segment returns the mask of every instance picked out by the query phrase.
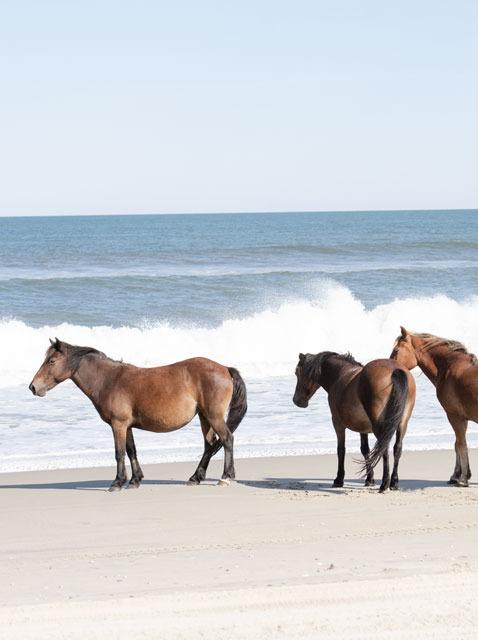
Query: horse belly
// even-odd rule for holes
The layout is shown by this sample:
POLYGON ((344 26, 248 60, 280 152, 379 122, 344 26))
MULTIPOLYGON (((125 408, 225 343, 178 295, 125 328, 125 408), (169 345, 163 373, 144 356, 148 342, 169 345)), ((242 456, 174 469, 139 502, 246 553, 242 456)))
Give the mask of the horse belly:
POLYGON ((344 400, 340 405, 340 418, 343 424, 350 430, 359 433, 372 433, 372 426, 369 418, 362 404, 354 398, 351 400, 344 400))
POLYGON ((348 417, 348 421, 344 421, 344 423, 348 429, 354 432, 359 433, 372 433, 372 426, 370 421, 365 411, 361 412, 356 411, 348 417))
POLYGON ((441 404, 447 413, 465 417, 466 419, 478 422, 478 380, 455 379, 451 378, 441 385, 437 386, 437 396, 441 404))
POLYGON ((459 390, 461 401, 465 409, 465 413, 467 418, 476 422, 478 422, 478 366, 473 366, 462 375, 460 381, 461 382, 459 390))
POLYGON ((135 426, 142 429, 157 432, 165 432, 174 431, 184 426, 190 422, 197 413, 197 404, 193 399, 188 398, 177 401, 170 403, 166 401, 148 403, 148 405, 139 409, 135 413, 135 426))

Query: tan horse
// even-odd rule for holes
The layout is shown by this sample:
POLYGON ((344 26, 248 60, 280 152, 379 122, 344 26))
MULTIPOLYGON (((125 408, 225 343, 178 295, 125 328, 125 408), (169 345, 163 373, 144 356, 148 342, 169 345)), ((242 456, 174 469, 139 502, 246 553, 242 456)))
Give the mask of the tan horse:
POLYGON ((343 355, 326 351, 316 355, 308 354, 300 354, 296 370, 297 383, 293 401, 298 407, 307 407, 310 399, 319 387, 323 387, 327 393, 337 440, 338 470, 333 486, 342 487, 344 482, 345 434, 346 428, 361 434, 361 449, 366 461, 364 467, 367 473, 366 486, 373 484, 373 469, 381 458, 383 458, 383 474, 380 492, 390 489, 398 489, 398 466, 402 449, 402 443, 415 400, 415 381, 407 369, 388 359, 373 360, 364 366, 358 362, 349 354, 343 355), (389 471, 389 444, 395 433, 394 463, 391 479, 389 471), (378 440, 370 453, 367 434, 372 432, 378 440))
POLYGON ((478 361, 475 355, 468 352, 462 343, 425 333, 412 333, 401 326, 401 334, 395 341, 391 357, 410 370, 418 366, 435 386, 437 398, 444 409, 456 436, 455 444, 456 462, 449 484, 466 487, 471 474, 466 437, 468 420, 478 421, 478 361))
POLYGON ((111 426, 114 438, 117 475, 109 490, 120 490, 127 481, 125 465, 125 449, 130 460, 132 473, 128 488, 138 487, 144 477, 137 459, 132 427, 160 433, 173 431, 187 425, 198 413, 204 438, 204 454, 195 472, 188 482, 196 484, 203 480, 211 457, 224 445, 224 471, 220 484, 227 484, 235 477, 233 453, 233 433, 245 415, 247 408, 247 398, 245 384, 238 371, 204 358, 194 358, 162 367, 143 368, 110 359, 103 353, 93 348, 74 346, 56 339, 47 350, 45 360, 28 387, 34 395, 41 396, 66 379, 71 379, 92 402, 102 419, 111 426))

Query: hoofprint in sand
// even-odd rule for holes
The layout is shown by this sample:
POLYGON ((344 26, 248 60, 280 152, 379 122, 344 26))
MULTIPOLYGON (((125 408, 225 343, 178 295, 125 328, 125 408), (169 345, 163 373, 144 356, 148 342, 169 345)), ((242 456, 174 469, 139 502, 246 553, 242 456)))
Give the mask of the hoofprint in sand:
MULTIPOLYGON (((2 639, 57 638, 290 638, 345 637, 350 638, 475 638, 478 625, 478 610, 475 596, 478 586, 478 485, 472 480, 469 488, 457 488, 446 485, 454 454, 450 451, 404 452, 401 468, 401 491, 379 495, 376 487, 366 489, 354 475, 358 465, 347 456, 345 488, 332 489, 336 456, 315 456, 237 460, 237 482, 228 487, 215 486, 221 471, 221 460, 214 461, 203 486, 185 485, 194 462, 145 466, 145 482, 139 490, 107 493, 111 469, 60 470, 0 475, 2 596, 0 606, 0 624, 2 639)), ((471 468, 478 468, 478 450, 470 450, 471 468)))

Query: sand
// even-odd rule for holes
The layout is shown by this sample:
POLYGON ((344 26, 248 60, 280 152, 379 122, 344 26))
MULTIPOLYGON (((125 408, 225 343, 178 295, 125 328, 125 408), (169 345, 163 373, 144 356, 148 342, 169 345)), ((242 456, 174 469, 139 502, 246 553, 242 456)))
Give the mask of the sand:
MULTIPOLYGON (((317 456, 236 460, 238 481, 227 487, 216 487, 222 461, 212 463, 208 480, 198 488, 184 485, 195 466, 193 462, 145 466, 146 480, 139 490, 106 493, 115 469, 89 469, 0 474, 1 534, 0 630, 2 639, 59 638, 209 638, 412 638, 478 638, 478 484, 472 483, 469 489, 449 487, 445 484, 454 463, 452 451, 404 452, 401 468, 401 491, 379 495, 376 488, 365 488, 354 477, 356 464, 347 457, 348 479, 343 490, 330 487, 336 465, 335 456, 317 456)), ((478 467, 478 450, 471 450, 471 466, 478 467)))

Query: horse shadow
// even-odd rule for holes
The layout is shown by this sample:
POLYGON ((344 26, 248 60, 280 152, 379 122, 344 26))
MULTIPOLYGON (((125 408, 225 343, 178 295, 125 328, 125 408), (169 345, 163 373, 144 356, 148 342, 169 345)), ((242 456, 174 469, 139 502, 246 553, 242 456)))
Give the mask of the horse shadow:
MULTIPOLYGON (((360 479, 347 479, 343 488, 332 487, 332 480, 328 478, 273 477, 267 477, 261 480, 238 479, 237 484, 246 487, 279 491, 297 491, 323 493, 334 495, 346 494, 350 490, 366 489, 371 490, 378 489, 380 480, 371 488, 364 487, 364 482, 360 479)), ((0 484, 0 490, 12 489, 53 490, 99 491, 107 492, 112 480, 104 480, 94 480, 59 482, 37 483, 22 483, 0 484)), ((457 487, 450 486, 446 480, 401 479, 399 490, 404 492, 417 491, 429 488, 447 488, 453 491, 457 487)), ((142 486, 187 486, 187 480, 161 479, 146 479, 141 482, 142 486)), ((212 480, 208 478, 202 485, 215 485, 217 481, 212 480)), ((470 488, 478 487, 478 483, 470 481, 470 488)))
MULTIPOLYGON (((88 480, 86 481, 53 482, 45 483, 30 483, 4 484, 0 485, 0 490, 9 489, 25 489, 68 490, 91 491, 102 491, 107 492, 112 480, 88 480)), ((142 480, 141 486, 148 485, 187 485, 186 481, 168 479, 166 480, 142 480)))
POLYGON ((318 492, 336 494, 344 494, 346 488, 333 488, 330 480, 303 478, 279 477, 268 477, 261 480, 237 480, 237 484, 258 489, 267 489, 279 491, 291 491, 318 492))
MULTIPOLYGON (((365 489, 369 491, 378 490, 381 480, 377 478, 373 487, 365 487, 363 479, 346 479, 343 488, 337 488, 332 486, 333 481, 329 478, 269 477, 260 480, 238 480, 238 484, 254 488, 276 490, 280 490, 312 492, 324 492, 332 494, 346 494, 348 490, 354 490, 365 489)), ((456 489, 445 480, 407 479, 400 479, 399 490, 404 492, 417 491, 429 488, 447 488, 451 490, 456 489)), ((470 482, 470 488, 478 485, 478 483, 474 483, 470 482)))
POLYGON ((447 480, 436 480, 414 479, 400 479, 399 489, 403 491, 414 491, 429 488, 447 488, 451 491, 458 489, 469 489, 478 486, 477 482, 469 482, 469 487, 467 488, 450 485, 447 480))

